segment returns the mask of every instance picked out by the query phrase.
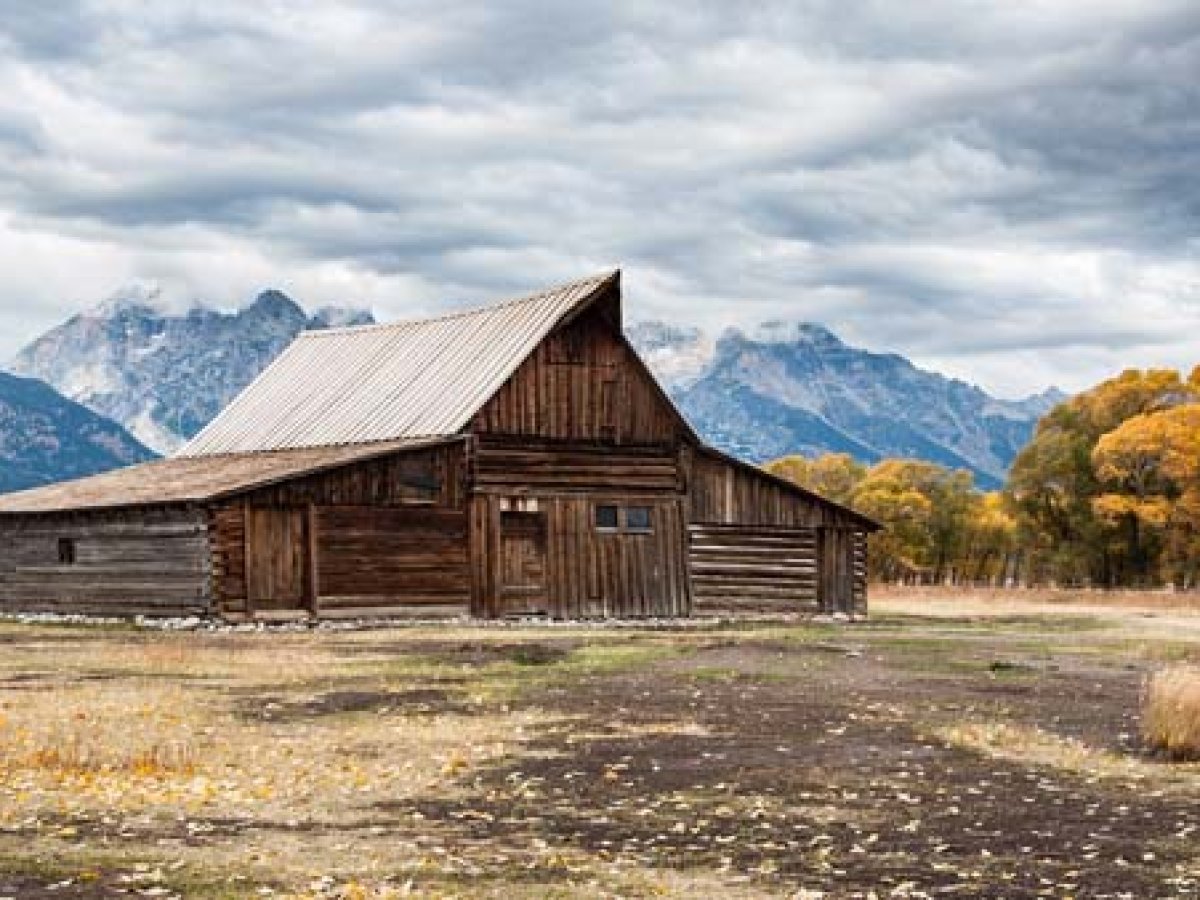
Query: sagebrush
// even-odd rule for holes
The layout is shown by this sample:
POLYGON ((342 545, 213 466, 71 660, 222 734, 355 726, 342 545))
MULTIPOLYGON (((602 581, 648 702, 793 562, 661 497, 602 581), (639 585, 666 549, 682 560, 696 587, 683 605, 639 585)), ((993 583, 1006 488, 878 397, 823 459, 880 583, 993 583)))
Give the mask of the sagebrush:
POLYGON ((1160 671, 1152 677, 1147 688, 1143 718, 1143 735, 1151 747, 1177 760, 1200 760, 1200 668, 1192 666, 1176 666, 1160 671))

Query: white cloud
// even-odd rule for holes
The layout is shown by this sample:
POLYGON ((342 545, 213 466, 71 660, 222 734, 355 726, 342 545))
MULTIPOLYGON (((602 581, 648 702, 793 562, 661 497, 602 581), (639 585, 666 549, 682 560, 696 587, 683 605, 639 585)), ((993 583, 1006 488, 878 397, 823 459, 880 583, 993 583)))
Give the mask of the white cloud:
POLYGON ((1200 270, 1195 173, 1200 165, 1200 10, 1186 2, 833 4, 650 6, 640 3, 514 4, 209 2, 204 4, 84 0, 9 12, 0 29, 0 225, 0 359, 71 310, 104 297, 125 280, 150 279, 177 294, 229 305, 274 285, 310 304, 359 301, 385 316, 422 313, 623 264, 633 317, 669 316, 713 327, 771 317, 813 318, 872 348, 896 350, 1011 394, 1052 382, 1075 388, 1124 364, 1186 364, 1200 318, 1200 270))

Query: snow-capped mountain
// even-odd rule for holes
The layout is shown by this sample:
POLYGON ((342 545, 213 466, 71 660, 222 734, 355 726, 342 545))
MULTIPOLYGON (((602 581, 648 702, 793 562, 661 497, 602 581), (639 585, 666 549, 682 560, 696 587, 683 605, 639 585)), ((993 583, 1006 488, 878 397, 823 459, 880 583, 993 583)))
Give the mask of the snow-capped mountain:
POLYGON ((1054 389, 1018 402, 995 398, 973 385, 918 368, 900 355, 874 353, 848 346, 819 324, 773 321, 745 330, 729 329, 713 341, 700 330, 648 322, 629 327, 630 338, 693 425, 707 440, 727 451, 759 462, 793 452, 809 455, 841 451, 867 462, 897 456, 921 458, 972 471, 981 487, 998 487, 1017 453, 1030 437, 1037 419, 1066 396, 1054 389))
POLYGON ((310 316, 284 293, 268 289, 237 312, 223 312, 197 304, 183 310, 165 303, 155 288, 135 287, 73 317, 24 348, 11 363, 12 371, 44 380, 66 396, 122 424, 144 444, 163 455, 172 452, 205 425, 302 330, 373 323, 369 311, 326 307, 310 316))
MULTIPOLYGON (((874 353, 848 346, 820 324, 774 321, 713 336, 686 324, 643 322, 629 327, 631 340, 699 432, 718 447, 758 462, 785 454, 846 451, 867 462, 890 456, 911 456, 972 470, 982 486, 997 486, 1040 417, 1065 396, 1054 390, 1019 401, 997 399, 975 386, 918 368, 900 355, 874 353)), ((374 319, 365 311, 328 307, 310 315, 284 294, 268 289, 238 312, 221 312, 201 305, 171 306, 151 287, 127 291, 51 330, 18 353, 12 370, 42 379, 67 396, 120 423, 149 448, 167 454, 201 429, 303 329, 367 324, 374 319)))
POLYGON ((715 354, 716 342, 699 328, 673 325, 657 321, 646 321, 626 327, 627 335, 660 382, 672 393, 686 389, 707 371, 715 354))
POLYGON ((0 493, 32 487, 59 480, 84 476, 150 459, 154 455, 117 424, 62 396, 43 382, 0 372, 0 493))

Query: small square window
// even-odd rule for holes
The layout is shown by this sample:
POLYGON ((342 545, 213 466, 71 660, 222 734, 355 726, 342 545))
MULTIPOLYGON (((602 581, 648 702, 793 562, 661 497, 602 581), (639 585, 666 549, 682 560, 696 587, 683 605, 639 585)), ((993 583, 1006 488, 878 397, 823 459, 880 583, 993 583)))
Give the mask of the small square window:
POLYGON ((649 507, 640 506, 626 507, 625 514, 625 521, 626 529, 630 531, 644 532, 648 532, 652 530, 651 523, 651 512, 649 507))
POLYGON ((77 555, 76 541, 71 538, 59 538, 57 544, 58 560, 60 564, 67 565, 72 565, 76 563, 77 555))
POLYGON ((615 530, 619 527, 618 514, 618 507, 613 505, 597 505, 595 508, 595 525, 597 529, 606 530, 615 530))

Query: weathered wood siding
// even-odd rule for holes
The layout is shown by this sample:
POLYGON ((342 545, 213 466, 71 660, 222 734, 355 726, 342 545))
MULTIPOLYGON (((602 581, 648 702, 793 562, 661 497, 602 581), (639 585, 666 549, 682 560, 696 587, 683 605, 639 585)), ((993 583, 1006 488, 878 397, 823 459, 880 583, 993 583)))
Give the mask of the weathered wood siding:
POLYGON ((246 570, 248 606, 257 613, 273 610, 289 610, 305 608, 309 597, 307 545, 308 518, 304 508, 290 508, 249 506, 245 510, 245 544, 248 563, 246 570))
POLYGON ((818 610, 817 570, 817 531, 809 528, 704 524, 693 524, 690 528, 690 561, 696 611, 715 612, 733 607, 792 612, 818 610))
POLYGON ((834 612, 866 612, 866 547, 861 522, 845 511, 796 491, 752 467, 700 450, 691 462, 688 480, 692 545, 689 553, 698 609, 716 610, 722 606, 834 612))
POLYGON ((549 336, 531 355, 474 418, 471 430, 478 434, 524 435, 549 439, 590 441, 614 444, 674 444, 680 434, 679 417, 601 309, 591 309, 549 336))
POLYGON ((0 610, 41 611, 95 615, 197 616, 210 611, 210 574, 206 517, 202 510, 181 507, 160 509, 140 508, 113 511, 0 517, 0 610))
POLYGON ((682 500, 678 496, 586 493, 511 497, 481 494, 472 498, 470 517, 473 545, 476 549, 471 571, 472 609, 476 615, 491 617, 514 614, 541 613, 557 618, 681 616, 691 613, 691 591, 687 573, 685 521, 682 500), (545 516, 544 591, 522 590, 505 580, 507 572, 521 572, 527 589, 536 566, 528 557, 535 550, 528 542, 505 540, 505 512, 545 516), (595 522, 596 505, 648 508, 651 528, 643 531, 597 529, 595 522), (522 559, 510 558, 516 552, 522 559))
POLYGON ((428 614, 466 613, 469 601, 465 512, 460 510, 409 508, 329 507, 317 509, 317 558, 319 614, 325 616, 381 615, 397 609, 428 614))
POLYGON ((755 526, 820 527, 829 526, 854 527, 855 520, 835 507, 794 491, 752 466, 733 463, 700 450, 692 459, 689 483, 692 521, 697 523, 736 524, 755 526))
POLYGON ((461 508, 463 503, 464 458, 460 442, 442 446, 405 451, 358 463, 354 463, 258 489, 240 497, 242 502, 265 507, 292 507, 334 505, 387 506, 422 504, 461 508))
POLYGON ((818 601, 822 611, 828 613, 851 613, 855 610, 856 562, 855 532, 844 528, 826 528, 819 531, 818 554, 819 569, 818 580, 818 601))
POLYGON ((215 591, 221 613, 230 617, 304 615, 315 614, 321 617, 465 613, 469 600, 466 539, 464 454, 460 443, 404 452, 265 487, 215 506, 210 513, 215 591))
POLYGON ((620 492, 681 492, 682 484, 678 455, 673 449, 655 446, 641 447, 615 446, 592 443, 570 443, 494 437, 478 439, 472 454, 471 473, 474 491, 511 495, 515 493, 620 492))

